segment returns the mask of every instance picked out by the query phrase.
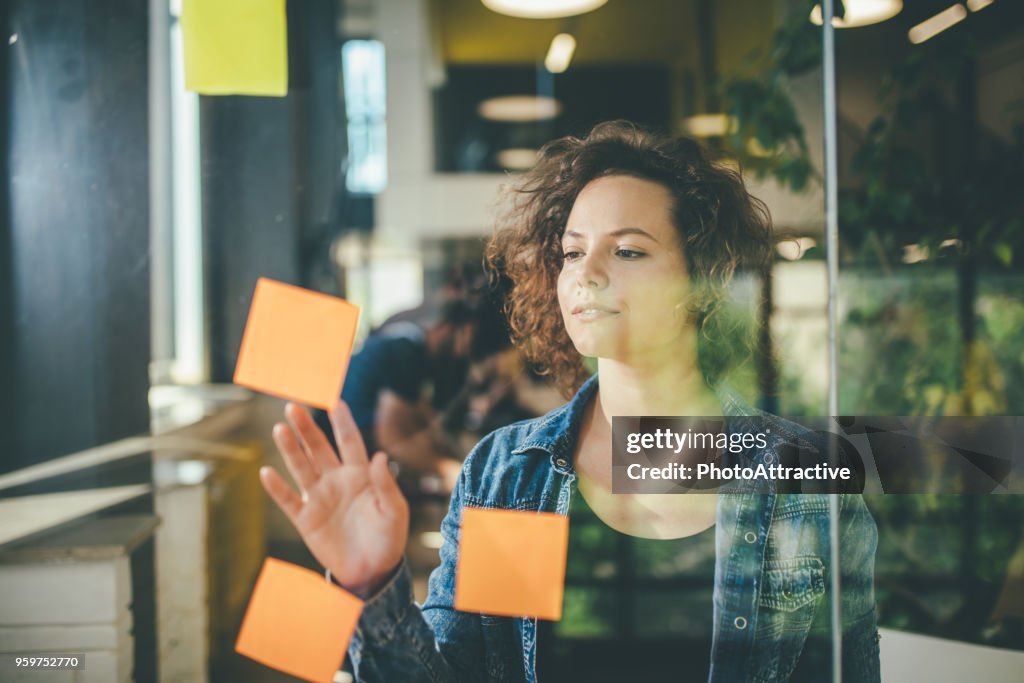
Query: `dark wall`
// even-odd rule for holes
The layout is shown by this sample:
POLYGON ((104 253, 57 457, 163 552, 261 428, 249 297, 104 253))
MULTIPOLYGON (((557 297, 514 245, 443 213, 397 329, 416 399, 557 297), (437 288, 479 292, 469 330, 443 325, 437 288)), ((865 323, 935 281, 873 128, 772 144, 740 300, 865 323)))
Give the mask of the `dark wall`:
POLYGON ((256 279, 261 276, 298 283, 298 227, 296 215, 295 172, 292 158, 294 114, 291 98, 221 97, 202 97, 200 107, 203 181, 203 217, 206 245, 212 380, 216 382, 230 381, 256 279))
POLYGON ((3 89, 6 101, 4 203, 0 258, 8 260, 0 272, 0 306, 7 306, 3 333, 6 373, 4 392, 15 408, 4 413, 9 423, 0 470, 6 471, 148 430, 149 296, 148 111, 147 3, 143 0, 6 0, 2 7, 7 36, 17 33, 17 40, 6 49, 3 89))
MULTIPOLYGON (((13 435, 16 422, 14 411, 16 406, 13 383, 13 322, 10 239, 9 189, 9 115, 11 99, 9 84, 9 49, 0 50, 0 133, 0 175, 4 180, 0 185, 0 434, 13 435)), ((5 471, 4 462, 14 461, 13 438, 1 438, 0 443, 0 471, 5 471)), ((9 9, 4 5, 0 10, 0 36, 11 36, 9 9)))
POLYGON ((443 172, 502 172, 494 156, 498 150, 513 147, 537 148, 552 139, 566 135, 585 135, 596 123, 621 118, 656 129, 670 129, 669 68, 659 65, 638 65, 576 66, 562 74, 552 75, 534 66, 447 65, 445 85, 434 94, 438 128, 436 169, 443 172), (509 123, 484 120, 477 112, 478 105, 488 98, 511 94, 554 96, 564 106, 561 113, 556 119, 527 123, 509 123))
MULTIPOLYGON (((148 3, 144 0, 8 0, 0 5, 4 38, 17 34, 0 61, 4 171, 0 194, 0 432, 0 473, 149 430, 150 310, 148 108, 148 3)), ((337 3, 333 0, 289 1, 290 90, 286 98, 231 97, 201 98, 201 135, 208 316, 213 381, 230 381, 254 283, 259 275, 307 285, 317 264, 327 260, 326 247, 336 227, 331 220, 345 131, 338 98, 340 49, 336 36, 337 3)))
POLYGON ((335 0, 305 0, 288 2, 289 90, 287 97, 200 97, 203 187, 203 218, 206 237, 211 379, 215 382, 231 381, 256 278, 263 276, 307 286, 317 264, 326 260, 329 239, 336 227, 331 224, 331 207, 338 176, 343 125, 339 99, 340 45, 336 37, 337 12, 335 0))

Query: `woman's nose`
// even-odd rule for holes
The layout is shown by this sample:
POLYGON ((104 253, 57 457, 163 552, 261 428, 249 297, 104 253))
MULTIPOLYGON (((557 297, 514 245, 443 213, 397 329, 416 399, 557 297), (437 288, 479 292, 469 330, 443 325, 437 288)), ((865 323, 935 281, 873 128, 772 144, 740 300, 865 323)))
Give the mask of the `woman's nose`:
POLYGON ((579 270, 577 272, 577 282, 580 287, 585 288, 604 288, 607 284, 607 274, 605 266, 599 255, 588 254, 582 257, 579 270))

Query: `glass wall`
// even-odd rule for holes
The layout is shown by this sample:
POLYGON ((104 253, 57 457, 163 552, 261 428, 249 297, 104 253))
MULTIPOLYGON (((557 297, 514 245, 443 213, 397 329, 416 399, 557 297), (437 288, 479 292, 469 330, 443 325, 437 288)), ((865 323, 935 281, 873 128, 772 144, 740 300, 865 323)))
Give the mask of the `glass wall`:
MULTIPOLYGON (((1022 204, 1018 188, 1024 157, 1018 90, 1024 71, 1024 15, 1018 2, 937 3, 908 3, 897 17, 874 28, 837 31, 840 264, 839 297, 840 413, 866 415, 982 416, 1021 414, 1022 330, 1018 322, 1024 307, 1020 253, 1022 204)), ((917 495, 870 495, 866 500, 880 527, 876 579, 879 625, 892 631, 893 647, 909 647, 905 632, 952 641, 1001 648, 990 660, 981 648, 965 648, 953 665, 938 647, 928 671, 982 671, 1024 647, 1020 569, 1023 505, 1016 495, 917 495)), ((892 677, 910 671, 897 659, 888 671, 892 677)))
MULTIPOLYGON (((745 410, 786 417, 828 416, 835 397, 839 416, 1013 416, 1024 412, 1024 107, 1024 4, 1014 0, 837 2, 833 49, 826 49, 820 9, 813 0, 608 0, 584 11, 538 18, 505 13, 477 0, 282 0, 288 82, 283 96, 198 93, 187 82, 182 3, 164 0, 92 3, 12 0, 3 7, 4 183, 0 199, 0 429, 7 439, 0 465, 0 499, 22 494, 19 471, 91 449, 178 428, 236 405, 263 439, 265 462, 283 467, 268 437, 282 405, 230 388, 256 281, 262 276, 345 298, 363 307, 355 350, 387 323, 410 322, 439 302, 469 302, 482 319, 469 357, 438 363, 421 399, 446 444, 462 457, 495 428, 546 414, 566 401, 550 378, 513 348, 504 311, 509 281, 486 276, 481 263, 502 191, 534 166, 544 144, 618 118, 658 132, 697 138, 718 168, 740 172, 749 193, 765 203, 774 226, 769 263, 741 265, 727 290, 716 336, 700 337, 699 368, 745 410), (829 218, 835 219, 839 241, 829 244, 829 218), (825 102, 836 105, 834 129, 825 102)), ((717 525, 689 536, 648 538, 622 533, 573 485, 563 617, 537 624, 544 680, 700 680, 743 658, 747 678, 859 681, 878 660, 883 680, 1010 680, 1024 658, 1024 502, 1019 495, 887 492, 882 480, 861 497, 789 492, 719 504, 717 525), (740 586, 757 586, 753 603, 736 606, 740 586), (734 554, 756 547, 760 556, 728 565, 734 554)), ((439 560, 439 526, 451 493, 434 479, 399 469, 398 478, 413 507, 408 559, 419 601, 439 560)), ((257 676, 228 646, 241 611, 218 618, 215 681, 257 676)), ((320 570, 281 514, 265 498, 271 551, 320 570)), ((75 487, 115 483, 90 466, 75 487)))

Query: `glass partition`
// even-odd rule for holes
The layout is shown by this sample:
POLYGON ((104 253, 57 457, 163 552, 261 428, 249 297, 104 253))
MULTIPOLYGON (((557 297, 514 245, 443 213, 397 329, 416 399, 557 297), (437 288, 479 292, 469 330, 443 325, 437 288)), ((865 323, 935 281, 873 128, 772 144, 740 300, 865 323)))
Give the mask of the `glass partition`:
MULTIPOLYGON (((585 137, 600 122, 623 119, 655 132, 693 137, 707 150, 716 179, 738 177, 771 215, 770 257, 739 264, 711 321, 700 311, 696 369, 714 388, 724 415, 768 414, 805 437, 785 418, 828 417, 835 397, 840 416, 1011 416, 1024 410, 1024 273, 1022 269, 1024 6, 1012 0, 836 2, 832 49, 816 1, 799 0, 609 0, 560 16, 528 17, 474 0, 252 0, 274 19, 257 57, 282 56, 244 88, 218 92, 196 86, 187 15, 199 2, 11 0, 3 6, 4 184, 0 199, 0 427, 7 444, 0 466, 0 498, 16 497, 26 468, 181 428, 235 406, 262 441, 265 462, 284 467, 269 437, 282 403, 217 385, 231 385, 257 279, 265 277, 347 299, 363 308, 354 350, 370 348, 383 329, 412 329, 455 301, 478 315, 471 345, 410 365, 424 374, 410 403, 459 461, 494 430, 546 414, 567 402, 550 373, 515 349, 507 316, 511 279, 481 267, 505 190, 534 168, 544 145, 563 136, 585 137), (838 204, 827 205, 828 182, 836 182, 838 204), (837 219, 838 241, 830 245, 828 219, 837 219)), ((542 680, 875 680, 947 679, 964 670, 987 680, 1009 680, 1024 654, 1024 505, 1018 495, 894 494, 874 479, 866 492, 721 492, 708 527, 693 533, 630 534, 618 528, 570 463, 560 468, 565 497, 544 490, 508 505, 564 514, 570 519, 563 616, 555 622, 485 614, 479 631, 509 635, 496 650, 537 661, 542 680)), ((427 598, 427 576, 440 564, 440 525, 452 493, 441 478, 401 462, 393 467, 412 514, 407 556, 417 601, 427 598)), ((230 650, 243 601, 232 592, 233 613, 218 615, 203 664, 214 680, 248 679, 255 667, 230 650)), ((322 570, 266 496, 271 521, 252 515, 273 554, 322 570)), ((123 483, 88 465, 74 488, 123 483)), ((679 521, 678 496, 665 496, 647 511, 679 521)), ((243 44, 258 33, 238 22, 219 45, 243 44)))
MULTIPOLYGON (((1011 82, 1019 81, 1024 68, 1021 6, 1010 2, 971 2, 948 7, 940 3, 906 3, 900 15, 871 32, 850 29, 836 35, 841 261, 839 288, 840 412, 844 414, 910 416, 975 416, 1020 415, 1023 406, 1018 379, 1022 373, 1021 340, 1021 199, 1017 187, 1022 164, 1021 114, 1011 82)), ((1018 495, 891 494, 864 496, 880 530, 875 581, 885 680, 924 676, 944 680, 975 674, 1007 681, 1024 645, 1019 611, 1022 502, 1018 495), (926 654, 910 664, 911 652, 926 654)))

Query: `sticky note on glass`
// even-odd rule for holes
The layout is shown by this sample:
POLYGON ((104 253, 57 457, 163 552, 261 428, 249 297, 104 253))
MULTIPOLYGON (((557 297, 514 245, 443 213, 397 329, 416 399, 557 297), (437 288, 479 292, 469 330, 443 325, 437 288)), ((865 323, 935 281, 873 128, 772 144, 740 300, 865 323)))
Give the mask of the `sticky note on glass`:
POLYGON ((234 383, 263 392, 328 410, 338 401, 354 343, 360 312, 359 307, 342 299, 261 277, 257 283, 240 349, 234 377, 234 383))
POLYGON ((330 683, 342 663, 346 650, 363 608, 363 602, 344 590, 327 582, 322 574, 273 558, 267 558, 257 580, 235 647, 238 653, 276 669, 309 681, 330 683))
POLYGON ((568 518, 559 514, 473 508, 468 507, 463 509, 457 568, 454 605, 457 610, 507 616, 527 616, 553 620, 561 619, 568 541, 568 518))
POLYGON ((287 95, 287 32, 285 0, 183 0, 181 18, 184 51, 185 85, 187 90, 208 95, 249 95, 282 96, 287 95))

